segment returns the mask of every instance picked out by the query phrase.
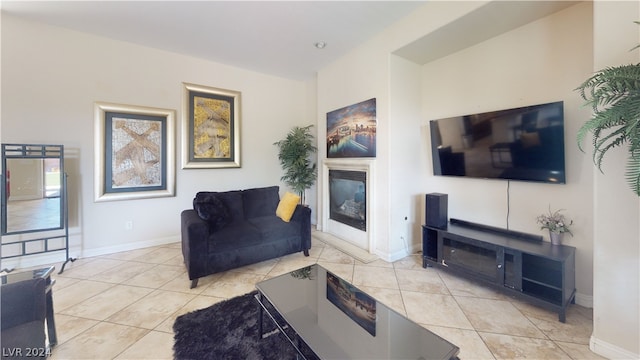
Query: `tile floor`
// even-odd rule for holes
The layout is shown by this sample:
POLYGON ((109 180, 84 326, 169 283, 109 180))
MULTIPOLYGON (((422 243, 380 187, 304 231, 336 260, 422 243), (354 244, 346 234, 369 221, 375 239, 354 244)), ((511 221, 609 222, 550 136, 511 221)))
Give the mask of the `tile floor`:
POLYGON ((566 323, 557 322, 557 314, 516 301, 486 288, 432 268, 422 269, 420 255, 412 255, 392 264, 381 260, 365 264, 321 242, 315 241, 308 258, 299 253, 201 279, 197 288, 189 289, 189 281, 185 272, 179 243, 83 259, 68 264, 63 274, 55 274, 54 305, 59 343, 52 351, 52 359, 171 359, 173 340, 172 325, 177 316, 253 290, 256 282, 317 262, 393 308, 460 347, 460 359, 597 359, 601 357, 589 351, 588 344, 592 329, 592 310, 573 304, 568 310, 566 323))

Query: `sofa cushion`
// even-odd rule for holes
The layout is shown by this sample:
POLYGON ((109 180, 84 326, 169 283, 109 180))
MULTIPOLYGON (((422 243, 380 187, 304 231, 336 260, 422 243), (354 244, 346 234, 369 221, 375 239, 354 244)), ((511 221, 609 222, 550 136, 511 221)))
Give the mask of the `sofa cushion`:
POLYGON ((275 215, 270 215, 249 219, 247 221, 256 227, 262 235, 263 241, 277 240, 293 236, 300 236, 300 228, 299 224, 291 222, 289 223, 285 222, 275 215))
POLYGON ((212 231, 216 231, 222 228, 229 223, 231 219, 228 208, 216 193, 198 193, 193 201, 194 209, 200 218, 208 222, 212 231))
POLYGON ((210 234, 209 239, 209 253, 216 252, 227 251, 235 249, 254 246, 260 243, 262 238, 259 229, 247 222, 235 222, 216 232, 210 234))
POLYGON ((257 188, 244 190, 242 193, 243 198, 244 212, 245 219, 269 215, 274 215, 279 202, 279 186, 272 186, 270 187, 257 188))
POLYGON ((244 221, 244 214, 242 196, 242 191, 227 191, 225 192, 219 192, 215 193, 218 198, 225 204, 229 212, 229 223, 240 222, 244 221))

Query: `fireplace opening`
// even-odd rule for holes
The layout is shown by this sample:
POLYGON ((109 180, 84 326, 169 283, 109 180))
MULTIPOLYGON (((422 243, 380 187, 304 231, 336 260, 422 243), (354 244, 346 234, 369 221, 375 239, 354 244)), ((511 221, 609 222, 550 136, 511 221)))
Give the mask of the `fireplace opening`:
POLYGON ((366 172, 362 171, 334 170, 329 170, 329 218, 333 220, 366 232, 366 172))

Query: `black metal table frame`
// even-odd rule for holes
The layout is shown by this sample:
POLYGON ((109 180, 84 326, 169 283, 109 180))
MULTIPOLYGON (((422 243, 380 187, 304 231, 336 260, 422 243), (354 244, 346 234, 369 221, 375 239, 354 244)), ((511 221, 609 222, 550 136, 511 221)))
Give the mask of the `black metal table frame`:
POLYGON ((307 358, 300 349, 302 340, 295 330, 288 325, 282 326, 276 319, 266 306, 264 302, 268 301, 262 293, 258 290, 257 294, 254 296, 259 306, 258 333, 259 339, 262 339, 264 334, 263 331, 263 316, 265 312, 275 325, 279 331, 283 334, 289 343, 293 346, 297 353, 297 356, 303 359, 307 359, 307 358), (294 333, 294 340, 285 332, 285 328, 289 327, 294 333))

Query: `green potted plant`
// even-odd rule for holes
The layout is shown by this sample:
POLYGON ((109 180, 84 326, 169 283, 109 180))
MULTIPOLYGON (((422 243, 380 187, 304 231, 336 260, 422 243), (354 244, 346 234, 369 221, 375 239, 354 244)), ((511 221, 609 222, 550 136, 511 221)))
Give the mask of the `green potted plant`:
MULTIPOLYGON (((627 161, 625 177, 629 185, 636 195, 640 197, 640 64, 630 64, 606 68, 597 72, 583 83, 576 89, 585 101, 585 105, 590 105, 593 110, 592 118, 582 125, 577 134, 577 140, 580 150, 584 151, 582 143, 589 133, 593 135, 593 162, 602 173, 601 165, 604 155, 608 150, 622 146, 627 146, 629 157, 627 161)), ((632 49, 637 49, 640 45, 632 49)))
POLYGON ((304 127, 295 126, 289 132, 285 138, 273 144, 279 147, 278 157, 285 174, 280 179, 300 196, 300 203, 305 205, 305 191, 314 184, 317 176, 317 165, 310 160, 311 155, 317 151, 311 131, 313 125, 309 125, 304 127))

